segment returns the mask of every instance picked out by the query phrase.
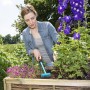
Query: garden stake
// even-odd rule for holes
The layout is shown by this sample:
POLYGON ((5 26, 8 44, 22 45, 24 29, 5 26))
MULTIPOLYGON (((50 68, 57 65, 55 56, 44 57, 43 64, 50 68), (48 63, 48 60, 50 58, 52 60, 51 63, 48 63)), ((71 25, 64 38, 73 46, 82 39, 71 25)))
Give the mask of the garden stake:
POLYGON ((51 77, 51 73, 47 73, 41 60, 40 62, 39 62, 42 68, 42 69, 44 72, 45 73, 41 74, 41 78, 46 78, 51 77))

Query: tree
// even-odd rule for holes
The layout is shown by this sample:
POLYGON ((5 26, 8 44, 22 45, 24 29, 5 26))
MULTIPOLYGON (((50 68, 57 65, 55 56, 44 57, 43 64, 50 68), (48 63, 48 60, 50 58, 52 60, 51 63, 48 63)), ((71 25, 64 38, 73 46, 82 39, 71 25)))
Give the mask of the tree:
POLYGON ((3 43, 6 44, 11 43, 11 41, 12 39, 10 34, 8 34, 4 37, 3 38, 3 43))
POLYGON ((20 35, 18 34, 14 35, 16 36, 12 36, 9 34, 4 37, 2 37, 2 40, 4 44, 15 44, 20 42, 20 35))
POLYGON ((17 34, 16 35, 12 37, 12 44, 15 44, 20 42, 20 36, 21 35, 17 34))

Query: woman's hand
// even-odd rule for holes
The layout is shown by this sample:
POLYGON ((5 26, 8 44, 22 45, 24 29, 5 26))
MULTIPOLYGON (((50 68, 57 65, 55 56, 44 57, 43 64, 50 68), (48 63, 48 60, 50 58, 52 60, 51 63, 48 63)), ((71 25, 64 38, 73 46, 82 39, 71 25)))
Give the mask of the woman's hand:
POLYGON ((37 61, 40 61, 41 59, 41 55, 38 49, 34 49, 33 52, 33 54, 37 61))

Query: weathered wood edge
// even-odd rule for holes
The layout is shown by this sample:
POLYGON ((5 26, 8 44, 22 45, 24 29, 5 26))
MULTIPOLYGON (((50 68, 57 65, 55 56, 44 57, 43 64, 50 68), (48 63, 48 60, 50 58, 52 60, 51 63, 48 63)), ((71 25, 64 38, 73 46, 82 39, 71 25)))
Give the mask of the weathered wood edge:
POLYGON ((73 80, 59 79, 35 79, 21 78, 11 78, 8 77, 4 78, 4 84, 23 84, 36 85, 50 85, 63 86, 73 86, 82 87, 80 86, 85 87, 90 87, 90 80, 73 80))

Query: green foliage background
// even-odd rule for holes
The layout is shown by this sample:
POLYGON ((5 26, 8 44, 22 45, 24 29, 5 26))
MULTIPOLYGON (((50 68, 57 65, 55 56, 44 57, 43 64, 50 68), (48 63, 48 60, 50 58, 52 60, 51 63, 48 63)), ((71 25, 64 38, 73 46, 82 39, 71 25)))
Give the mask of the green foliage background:
POLYGON ((30 63, 31 61, 31 57, 29 57, 26 53, 26 49, 25 51, 24 44, 22 43, 18 43, 20 44, 11 44, 1 45, 0 43, 0 90, 3 90, 3 78, 7 76, 6 71, 7 68, 11 66, 20 65, 25 64, 23 63, 27 63, 32 64, 30 63))

